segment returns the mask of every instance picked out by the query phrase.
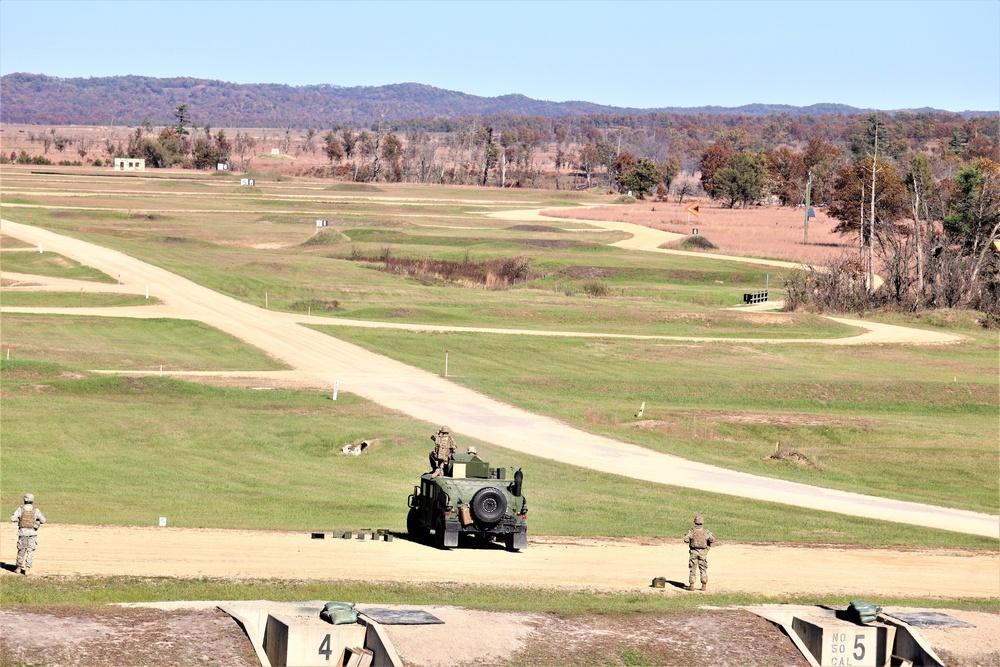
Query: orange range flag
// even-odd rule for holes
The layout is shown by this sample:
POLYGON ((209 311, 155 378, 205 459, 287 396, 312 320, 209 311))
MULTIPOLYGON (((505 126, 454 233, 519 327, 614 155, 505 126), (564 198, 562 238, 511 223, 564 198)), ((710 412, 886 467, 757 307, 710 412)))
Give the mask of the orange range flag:
POLYGON ((699 212, 700 208, 700 200, 696 200, 689 205, 685 210, 690 214, 694 215, 696 217, 701 217, 699 212))

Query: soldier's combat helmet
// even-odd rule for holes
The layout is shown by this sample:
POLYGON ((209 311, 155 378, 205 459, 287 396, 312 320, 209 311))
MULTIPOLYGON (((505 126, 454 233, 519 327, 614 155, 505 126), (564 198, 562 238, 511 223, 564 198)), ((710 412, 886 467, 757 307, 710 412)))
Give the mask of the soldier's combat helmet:
POLYGON ((450 429, 448 425, 444 425, 440 427, 439 431, 443 433, 450 433, 450 429))
POLYGON ((27 504, 33 504, 34 500, 34 496, 30 493, 26 493, 24 496, 24 503, 27 504))
POLYGON ((470 455, 478 455, 477 448, 474 446, 469 446, 467 449, 467 454, 470 455))
POLYGON ((699 515, 697 515, 694 519, 694 524, 697 525, 702 525, 704 524, 704 520, 703 516, 699 515))

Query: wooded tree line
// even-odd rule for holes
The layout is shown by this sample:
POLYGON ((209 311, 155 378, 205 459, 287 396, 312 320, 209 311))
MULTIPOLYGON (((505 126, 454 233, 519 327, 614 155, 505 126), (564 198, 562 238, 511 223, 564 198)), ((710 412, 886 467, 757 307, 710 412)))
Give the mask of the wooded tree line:
POLYGON ((833 265, 792 278, 788 284, 790 304, 795 307, 856 311, 885 306, 913 310, 923 307, 962 307, 983 311, 987 326, 1000 327, 1000 145, 995 134, 976 134, 976 124, 964 125, 947 140, 916 147, 899 136, 884 117, 874 114, 858 121, 843 149, 812 139, 802 154, 782 149, 757 153, 752 167, 747 150, 734 150, 732 142, 710 148, 704 156, 709 169, 724 163, 705 179, 705 190, 732 201, 724 170, 743 172, 758 170, 768 174, 783 204, 802 203, 798 193, 808 184, 817 204, 828 206, 828 213, 838 221, 835 231, 855 240, 857 253, 839 258, 833 265), (886 282, 877 289, 876 272, 886 282))
MULTIPOLYGON (((997 219, 1000 154, 1000 117, 927 112, 897 114, 768 116, 651 113, 638 115, 604 114, 552 118, 508 115, 389 122, 380 114, 373 123, 296 131, 285 127, 279 143, 283 153, 325 155, 326 166, 309 167, 309 174, 369 182, 409 182, 511 187, 602 187, 643 197, 689 196, 703 193, 727 206, 752 206, 764 201, 790 206, 804 205, 807 188, 813 205, 825 207, 838 222, 836 230, 855 240, 858 251, 834 269, 811 276, 808 284, 790 288, 791 303, 855 311, 880 305, 913 308, 925 306, 973 307, 998 317, 997 219), (885 275, 886 287, 874 290, 874 272, 885 275)), ((202 169, 233 160, 235 169, 249 169, 259 139, 240 132, 232 140, 206 123, 199 131, 185 103, 175 109, 176 122, 156 134, 148 122, 135 129, 125 142, 108 139, 107 154, 146 157, 148 166, 186 165, 202 169)))
MULTIPOLYGON (((801 204, 808 175, 812 175, 814 200, 822 206, 828 204, 836 169, 863 151, 866 117, 762 118, 730 116, 705 119, 652 114, 643 118, 594 116, 575 119, 551 119, 502 117, 449 120, 446 132, 434 133, 422 127, 425 123, 397 124, 388 129, 400 168, 380 174, 387 180, 532 187, 544 171, 557 178, 545 181, 551 185, 599 185, 644 193, 662 183, 669 188, 679 173, 702 171, 700 184, 706 193, 732 205, 750 205, 771 196, 784 204, 801 204), (642 159, 653 163, 660 173, 650 189, 642 187, 651 171, 645 161, 640 172, 629 173, 642 159)), ((997 159, 1000 120, 995 117, 965 119, 955 114, 899 114, 886 123, 887 143, 894 158, 908 152, 942 150, 997 159)), ((326 135, 332 164, 350 163, 349 177, 370 180, 378 155, 373 152, 379 135, 373 129, 333 129, 326 135), (351 152, 351 145, 360 145, 361 152, 351 152)), ((675 185, 691 190, 690 182, 675 185)))

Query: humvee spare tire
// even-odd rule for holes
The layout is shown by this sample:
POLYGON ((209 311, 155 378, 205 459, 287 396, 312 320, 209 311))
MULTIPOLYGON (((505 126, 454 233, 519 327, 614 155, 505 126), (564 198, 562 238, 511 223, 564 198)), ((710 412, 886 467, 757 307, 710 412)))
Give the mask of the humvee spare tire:
POLYGON ((475 519, 481 524, 490 525, 495 524, 503 518, 507 509, 507 501, 503 492, 495 487, 484 487, 475 493, 470 502, 471 510, 475 519))

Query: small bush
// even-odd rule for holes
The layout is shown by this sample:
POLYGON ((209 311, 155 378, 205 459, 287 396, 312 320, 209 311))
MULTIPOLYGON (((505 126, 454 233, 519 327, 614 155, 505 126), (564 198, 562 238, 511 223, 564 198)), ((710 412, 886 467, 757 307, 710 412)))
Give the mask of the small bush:
MULTIPOLYGON (((19 155, 16 156, 16 161, 18 164, 31 165, 53 165, 52 161, 42 156, 30 156, 26 151, 22 150, 19 155)), ((15 162, 15 155, 12 151, 11 156, 11 161, 15 162)))
POLYGON ((597 297, 607 297, 610 293, 610 289, 605 283, 598 281, 588 281, 582 285, 582 289, 588 296, 597 297))
POLYGON ((102 160, 98 158, 94 160, 93 165, 93 166, 97 167, 101 167, 104 166, 102 160))
POLYGON ((621 195, 612 201, 613 204, 632 204, 637 203, 638 200, 635 197, 627 195, 621 195))

